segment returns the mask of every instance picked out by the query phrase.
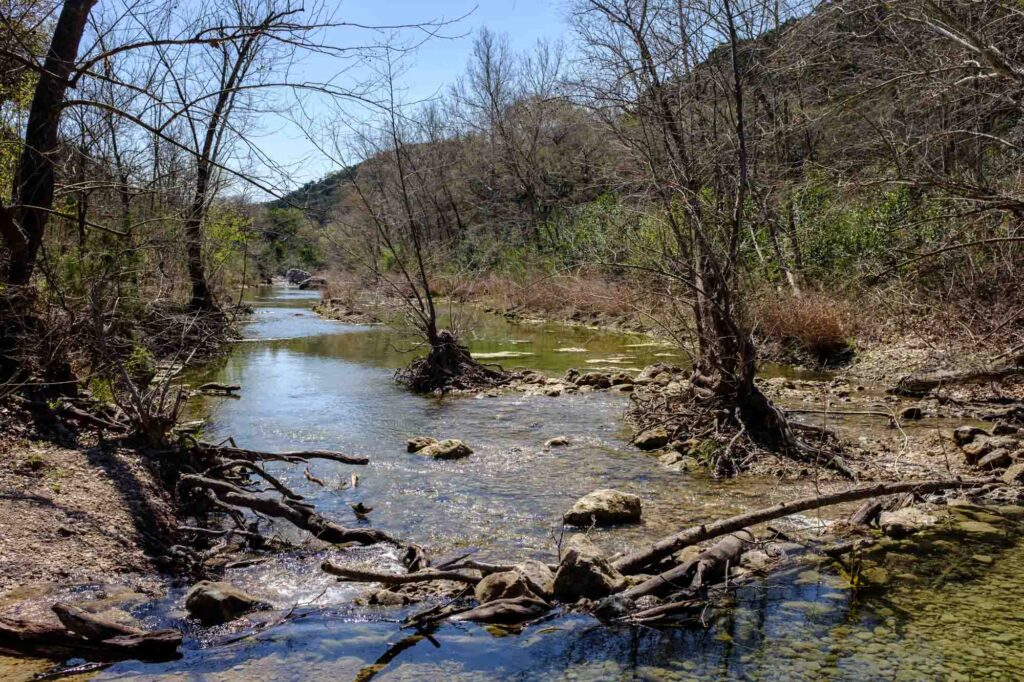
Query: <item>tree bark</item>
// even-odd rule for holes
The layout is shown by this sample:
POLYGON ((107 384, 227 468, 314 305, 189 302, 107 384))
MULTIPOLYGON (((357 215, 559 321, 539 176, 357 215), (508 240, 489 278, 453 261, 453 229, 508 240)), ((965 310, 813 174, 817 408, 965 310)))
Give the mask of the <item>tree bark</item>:
POLYGON ((96 0, 66 0, 63 4, 33 97, 26 127, 24 145, 13 182, 12 207, 0 221, 0 230, 7 250, 8 263, 3 282, 16 286, 26 286, 31 279, 53 202, 55 182, 53 156, 59 145, 58 136, 65 95, 88 17, 96 0))

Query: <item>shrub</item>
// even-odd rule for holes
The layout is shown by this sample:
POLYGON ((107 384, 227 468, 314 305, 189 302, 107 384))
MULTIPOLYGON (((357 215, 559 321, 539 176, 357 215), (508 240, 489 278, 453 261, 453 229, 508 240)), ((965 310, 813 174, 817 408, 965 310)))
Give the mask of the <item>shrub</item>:
POLYGON ((835 363, 849 357, 852 349, 849 339, 851 331, 850 316, 843 304, 814 294, 762 300, 757 306, 757 324, 762 338, 780 345, 783 352, 790 355, 809 355, 822 364, 835 363))

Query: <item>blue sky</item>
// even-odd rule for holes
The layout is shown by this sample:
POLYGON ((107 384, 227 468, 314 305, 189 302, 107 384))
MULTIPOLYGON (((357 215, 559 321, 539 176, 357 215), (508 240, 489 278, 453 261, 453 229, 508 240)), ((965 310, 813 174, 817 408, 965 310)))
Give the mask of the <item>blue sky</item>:
MULTIPOLYGON (((558 39, 568 32, 566 0, 346 0, 337 4, 336 20, 377 26, 407 24, 440 19, 453 19, 470 13, 466 18, 444 30, 452 39, 430 39, 410 57, 400 81, 403 100, 412 101, 430 97, 456 80, 463 73, 472 48, 473 35, 483 27, 507 36, 513 49, 518 51, 530 49, 538 39, 558 39)), ((335 165, 316 151, 298 128, 272 116, 261 121, 259 134, 253 140, 264 154, 276 162, 289 166, 292 187, 318 178, 335 169, 335 165)), ((337 68, 327 57, 311 56, 302 61, 299 75, 310 80, 321 80, 329 77, 337 68)), ((371 34, 343 29, 331 29, 325 37, 327 41, 338 45, 351 44, 353 40, 371 40, 371 34)), ((327 113, 314 99, 308 99, 313 115, 327 113)))

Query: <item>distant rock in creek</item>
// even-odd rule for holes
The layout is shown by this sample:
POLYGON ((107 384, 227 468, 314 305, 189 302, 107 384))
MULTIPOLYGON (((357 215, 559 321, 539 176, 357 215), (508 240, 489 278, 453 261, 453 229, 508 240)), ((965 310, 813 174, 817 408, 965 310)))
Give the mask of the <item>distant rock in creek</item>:
POLYGON ((473 450, 461 440, 455 439, 447 439, 439 441, 431 437, 420 436, 412 438, 407 441, 407 451, 436 459, 445 460, 460 459, 473 454, 473 450))

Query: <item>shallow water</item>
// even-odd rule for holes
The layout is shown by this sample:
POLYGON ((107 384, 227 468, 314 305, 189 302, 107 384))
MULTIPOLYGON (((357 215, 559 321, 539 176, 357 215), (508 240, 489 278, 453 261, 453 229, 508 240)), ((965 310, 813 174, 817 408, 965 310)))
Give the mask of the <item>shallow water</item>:
MULTIPOLYGON (((412 395, 390 381, 394 369, 409 360, 410 338, 385 326, 350 326, 317 318, 309 309, 318 295, 287 289, 260 291, 256 316, 244 333, 252 340, 188 379, 241 384, 240 398, 202 398, 192 403, 193 416, 208 419, 205 438, 233 437, 241 446, 274 450, 322 447, 370 457, 364 468, 315 461, 310 471, 330 485, 326 490, 308 483, 300 466, 278 465, 274 472, 328 515, 356 524, 346 503, 361 501, 374 508, 369 524, 428 547, 435 555, 472 547, 477 558, 512 561, 530 556, 551 560, 562 513, 578 496, 602 486, 639 493, 645 506, 643 523, 594 533, 596 541, 611 552, 631 547, 695 521, 718 518, 808 492, 810 484, 788 484, 748 477, 722 482, 666 469, 629 446, 621 418, 628 397, 606 392, 554 398, 518 395, 440 400, 412 395), (439 463, 405 452, 405 439, 415 435, 462 438, 476 450, 470 458, 439 463), (542 443, 557 434, 570 437, 571 446, 545 451, 542 443), (357 488, 339 489, 354 473, 360 475, 357 488)), ((225 632, 192 630, 182 660, 164 664, 121 663, 99 674, 100 679, 368 679, 367 667, 384 658, 374 680, 712 680, 1017 679, 1022 674, 1020 604, 1024 598, 1024 549, 1002 542, 998 547, 961 546, 958 556, 970 563, 976 551, 991 559, 984 576, 943 584, 906 581, 883 595, 851 592, 848 582, 829 566, 807 566, 739 590, 736 607, 710 618, 707 629, 607 628, 584 616, 562 616, 507 637, 471 624, 449 624, 391 657, 385 652, 411 634, 396 625, 407 610, 355 606, 368 587, 335 582, 317 569, 324 552, 299 553, 228 573, 227 578, 281 609, 295 608, 300 618, 237 642, 222 644, 225 632)), ((530 353, 499 361, 559 374, 569 367, 641 367, 655 360, 682 362, 646 338, 550 324, 515 324, 481 314, 467 338, 474 353, 530 353)), ((132 609, 148 625, 182 625, 181 590, 175 589, 164 600, 132 609)), ((377 547, 330 551, 335 559, 397 568, 396 556, 377 547)), ((949 550, 935 547, 933 561, 947 561, 949 550)))

